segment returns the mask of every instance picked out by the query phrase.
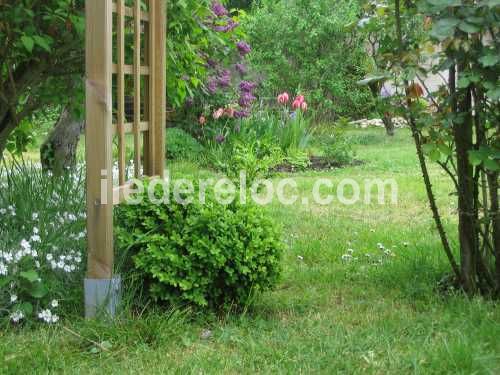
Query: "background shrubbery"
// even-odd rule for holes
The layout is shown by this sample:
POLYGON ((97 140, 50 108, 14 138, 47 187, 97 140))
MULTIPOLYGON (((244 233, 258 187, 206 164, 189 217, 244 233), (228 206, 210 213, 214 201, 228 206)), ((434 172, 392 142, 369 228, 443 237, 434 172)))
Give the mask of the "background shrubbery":
POLYGON ((345 28, 349 23, 356 22, 360 9, 356 2, 345 0, 318 0, 314 1, 292 0, 263 0, 260 5, 255 7, 245 26, 254 49, 250 57, 255 70, 261 74, 263 91, 263 96, 273 98, 283 90, 304 91, 310 96, 310 103, 316 110, 317 116, 330 119, 341 116, 363 117, 373 108, 373 100, 368 89, 364 87, 360 87, 355 83, 365 77, 367 62, 363 39, 354 30, 345 28))

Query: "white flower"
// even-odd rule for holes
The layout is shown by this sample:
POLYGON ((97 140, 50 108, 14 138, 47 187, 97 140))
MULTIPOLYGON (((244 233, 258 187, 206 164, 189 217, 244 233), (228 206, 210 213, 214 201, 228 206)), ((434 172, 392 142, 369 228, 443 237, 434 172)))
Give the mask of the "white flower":
POLYGON ((64 267, 64 271, 67 273, 70 273, 71 271, 71 269, 69 265, 65 265, 64 267))
POLYGON ((13 303, 17 302, 18 298, 18 296, 14 294, 15 295, 11 295, 10 298, 10 302, 13 303))
POLYGON ((362 28, 363 27, 370 22, 370 18, 365 18, 361 19, 358 23, 358 27, 362 28))
POLYGON ((39 261, 35 261, 35 264, 36 268, 40 268, 40 262, 39 261))
POLYGON ((5 215, 7 212, 7 210, 3 208, 0 208, 0 213, 1 215, 5 215))
POLYGON ((410 246, 409 245, 409 242, 405 242, 402 244, 406 247, 410 246))
POLYGON ((31 239, 32 242, 41 242, 41 239, 39 235, 36 234, 32 236, 31 239))
POLYGON ((45 310, 44 310, 38 314, 39 319, 41 319, 42 320, 48 324, 52 323, 56 323, 59 319, 59 317, 51 312, 51 310, 47 309, 45 310))
POLYGON ((38 234, 39 232, 39 230, 36 226, 35 228, 34 226, 33 231, 34 234, 38 234))
POLYGON ((20 246, 25 250, 31 250, 31 246, 29 242, 27 240, 23 239, 21 242, 20 246))
POLYGON ((39 214, 38 216, 38 212, 37 214, 36 212, 32 214, 32 219, 34 220, 38 220, 39 214))
POLYGON ((352 249, 348 249, 347 252, 348 254, 352 255, 354 252, 354 250, 352 249))
POLYGON ((17 323, 23 319, 24 318, 24 314, 20 311, 16 311, 10 315, 10 318, 13 323, 17 323))
POLYGON ((353 259, 352 255, 348 254, 344 254, 343 256, 342 254, 342 261, 347 262, 352 260, 353 259))
POLYGON ((377 245, 380 250, 384 250, 385 248, 385 247, 382 243, 378 243, 377 245))
POLYGON ((57 308, 59 306, 59 302, 58 301, 54 299, 53 301, 52 299, 51 306, 53 308, 57 308))
POLYGON ((300 256, 300 254, 297 258, 298 260, 303 261, 304 260, 303 256, 300 256))
POLYGON ((0 263, 0 275, 3 276, 7 276, 8 272, 8 270, 7 266, 2 263, 0 263))
POLYGON ((50 253, 49 252, 46 256, 47 261, 49 261, 49 262, 53 260, 53 255, 50 253))
POLYGON ((62 269, 66 266, 65 265, 63 261, 60 261, 57 263, 57 267, 62 269))
POLYGON ((7 263, 11 263, 13 260, 13 255, 10 253, 3 253, 3 257, 7 263))

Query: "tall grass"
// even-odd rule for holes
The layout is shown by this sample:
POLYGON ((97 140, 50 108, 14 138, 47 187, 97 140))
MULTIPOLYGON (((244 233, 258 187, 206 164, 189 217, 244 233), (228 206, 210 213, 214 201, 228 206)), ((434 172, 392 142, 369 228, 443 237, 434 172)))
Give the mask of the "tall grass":
MULTIPOLYGON (((50 292, 50 298, 59 300, 62 315, 80 313, 81 301, 83 300, 82 287, 86 251, 85 214, 85 175, 83 170, 79 169, 60 177, 55 177, 45 171, 37 164, 29 163, 22 160, 3 161, 0 167, 0 210, 1 214, 0 229, 0 251, 13 254, 18 251, 23 240, 30 242, 33 250, 37 252, 37 258, 41 264, 37 272, 50 292), (47 257, 49 253, 55 259, 71 254, 72 259, 79 258, 78 266, 70 272, 51 268, 47 257), (32 240, 36 235, 39 240, 32 240)), ((3 288, 0 292, 0 306, 8 304, 9 294, 22 292, 3 288)), ((22 267, 31 267, 24 261, 18 264, 19 271, 27 271, 22 267)))

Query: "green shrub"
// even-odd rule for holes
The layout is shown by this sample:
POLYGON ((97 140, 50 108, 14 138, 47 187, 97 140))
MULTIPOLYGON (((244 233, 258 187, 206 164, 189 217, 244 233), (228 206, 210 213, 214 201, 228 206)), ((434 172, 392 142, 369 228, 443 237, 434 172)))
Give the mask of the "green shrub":
POLYGON ((347 165, 351 163, 354 159, 355 154, 350 140, 345 134, 343 130, 337 129, 332 133, 321 136, 320 142, 323 155, 331 161, 338 163, 342 165, 347 165))
POLYGON ((117 237, 120 249, 128 249, 131 255, 135 271, 142 274, 147 283, 150 294, 155 300, 176 304, 188 303, 200 307, 219 309, 244 306, 255 292, 267 290, 276 285, 280 272, 280 264, 283 248, 280 233, 273 221, 264 214, 262 208, 251 204, 243 205, 235 203, 226 206, 216 202, 212 193, 208 194, 205 204, 195 203, 184 205, 175 202, 172 196, 168 205, 154 205, 144 195, 144 202, 138 205, 121 206, 117 211, 117 237))
POLYGON ((196 160, 203 151, 203 146, 199 142, 186 132, 184 130, 177 128, 171 128, 167 129, 166 142, 166 146, 167 158, 171 159, 180 160, 187 160, 191 161, 196 160))

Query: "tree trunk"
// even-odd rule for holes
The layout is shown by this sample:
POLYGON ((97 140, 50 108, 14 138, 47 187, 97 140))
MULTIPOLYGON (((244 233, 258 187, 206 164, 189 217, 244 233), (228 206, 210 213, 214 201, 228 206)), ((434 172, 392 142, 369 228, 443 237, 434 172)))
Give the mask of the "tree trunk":
POLYGON ((477 247, 478 239, 477 241, 476 213, 474 201, 474 183, 473 168, 469 160, 469 152, 473 150, 473 127, 471 89, 467 88, 458 102, 458 113, 465 115, 460 122, 454 122, 453 131, 456 145, 457 163, 458 187, 459 232, 459 236, 461 259, 461 265, 462 279, 464 290, 470 294, 474 294, 477 290, 477 259, 478 251, 477 247))
POLYGON ((10 111, 6 111, 2 119, 0 116, 0 161, 3 157, 3 154, 7 144, 9 137, 16 126, 11 115, 10 116, 10 111))
POLYGON ((500 297, 500 207, 498 194, 499 186, 499 173, 490 172, 488 175, 488 181, 490 197, 490 204, 491 210, 493 243, 495 251, 496 269, 496 275, 495 277, 496 281, 497 293, 500 297))
POLYGON ((52 171, 55 175, 59 175, 76 165, 76 155, 78 143, 85 124, 83 120, 76 119, 71 111, 66 106, 63 110, 57 122, 40 149, 41 162, 44 169, 52 171))
POLYGON ((395 133, 395 129, 393 120, 392 116, 389 112, 385 112, 382 120, 384 124, 386 131, 387 135, 392 137, 395 133))

